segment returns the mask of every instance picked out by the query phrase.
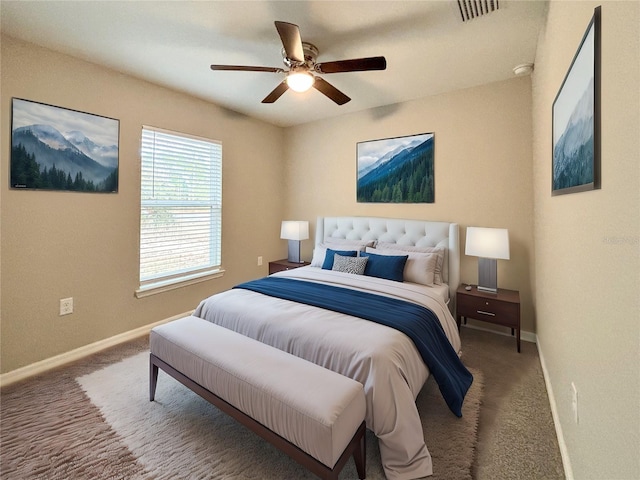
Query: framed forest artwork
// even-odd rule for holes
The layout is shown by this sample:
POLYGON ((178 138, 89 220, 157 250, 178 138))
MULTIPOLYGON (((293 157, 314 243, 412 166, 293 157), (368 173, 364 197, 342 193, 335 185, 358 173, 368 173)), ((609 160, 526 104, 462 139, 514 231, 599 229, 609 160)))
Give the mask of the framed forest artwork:
POLYGON ((362 142, 357 143, 357 201, 364 203, 434 203, 435 196, 434 183, 434 132, 362 142))
POLYGON ((10 167, 10 186, 14 189, 29 189, 113 193, 118 192, 119 134, 119 120, 110 118, 17 98, 12 98, 11 152, 10 167))
POLYGON ((600 7, 597 7, 570 66, 553 104, 552 131, 552 195, 556 195, 600 189, 600 75, 601 71, 600 32, 600 7))

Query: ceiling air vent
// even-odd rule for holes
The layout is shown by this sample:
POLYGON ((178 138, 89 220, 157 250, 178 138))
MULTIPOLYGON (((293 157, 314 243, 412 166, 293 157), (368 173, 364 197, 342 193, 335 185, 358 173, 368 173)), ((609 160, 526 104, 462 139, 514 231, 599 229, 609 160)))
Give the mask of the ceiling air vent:
POLYGON ((457 0, 458 5, 461 16, 463 22, 477 17, 482 16, 499 9, 499 4, 498 0, 457 0))

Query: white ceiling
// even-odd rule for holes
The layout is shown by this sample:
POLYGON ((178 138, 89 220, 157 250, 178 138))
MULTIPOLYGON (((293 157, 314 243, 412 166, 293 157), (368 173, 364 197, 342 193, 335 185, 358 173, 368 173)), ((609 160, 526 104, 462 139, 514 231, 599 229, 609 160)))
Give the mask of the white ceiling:
POLYGON ((54 1, 39 2, 0 0, 1 29, 5 34, 117 70, 148 81, 190 94, 244 114, 281 126, 289 126, 511 78, 515 65, 534 62, 538 33, 545 20, 546 1, 500 0, 498 10, 466 22, 462 21, 456 0, 388 1, 54 1), (355 72, 323 75, 325 79, 353 99, 340 107, 314 89, 301 95, 288 90, 275 104, 262 104, 261 100, 284 78, 284 74, 256 72, 213 72, 209 67, 211 63, 241 65, 283 67, 280 40, 274 25, 275 19, 299 25, 303 41, 313 43, 319 50, 318 62, 384 55, 388 63, 385 71, 355 72))

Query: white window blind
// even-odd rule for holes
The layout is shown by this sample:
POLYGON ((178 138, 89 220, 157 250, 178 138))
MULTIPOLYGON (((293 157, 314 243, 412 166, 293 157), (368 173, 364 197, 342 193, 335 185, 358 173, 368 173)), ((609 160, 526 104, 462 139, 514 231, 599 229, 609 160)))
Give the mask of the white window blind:
POLYGON ((140 287, 151 284, 180 282, 198 275, 220 270, 221 258, 222 146, 220 142, 144 126, 142 132, 141 157, 141 214, 140 237, 140 287))

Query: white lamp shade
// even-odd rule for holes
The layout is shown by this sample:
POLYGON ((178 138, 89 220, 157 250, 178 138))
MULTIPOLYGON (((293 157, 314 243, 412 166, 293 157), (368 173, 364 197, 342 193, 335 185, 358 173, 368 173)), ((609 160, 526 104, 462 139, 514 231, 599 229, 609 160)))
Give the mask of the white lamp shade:
POLYGON ((309 221, 283 221, 281 227, 281 239, 294 240, 304 240, 309 238, 309 221))
POLYGON ((508 233, 508 229, 477 227, 468 227, 466 231, 466 240, 465 253, 466 255, 492 259, 510 259, 510 254, 508 233))

